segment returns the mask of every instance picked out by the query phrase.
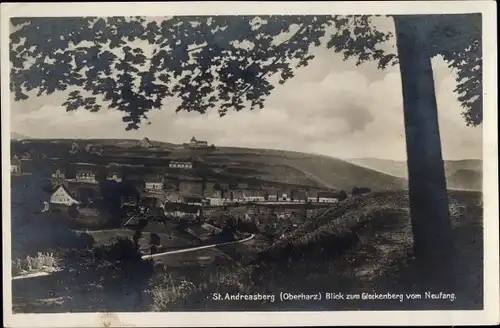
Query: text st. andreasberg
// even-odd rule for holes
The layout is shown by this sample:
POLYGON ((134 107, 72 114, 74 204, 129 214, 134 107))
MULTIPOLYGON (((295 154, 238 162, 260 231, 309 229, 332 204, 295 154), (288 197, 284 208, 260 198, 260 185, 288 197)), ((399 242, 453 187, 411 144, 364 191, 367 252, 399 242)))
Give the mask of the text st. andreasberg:
MULTIPOLYGON (((323 293, 319 292, 315 294, 293 293, 281 292, 278 297, 282 301, 318 301, 325 300, 329 301, 334 300, 397 300, 401 302, 405 300, 449 300, 450 302, 454 302, 456 298, 455 293, 436 293, 426 292, 422 294, 418 293, 405 294, 403 293, 353 293, 325 292, 323 293)), ((210 298, 212 301, 261 301, 274 303, 276 300, 276 294, 260 294, 262 293, 249 294, 235 293, 237 294, 227 293, 213 293, 210 298)))

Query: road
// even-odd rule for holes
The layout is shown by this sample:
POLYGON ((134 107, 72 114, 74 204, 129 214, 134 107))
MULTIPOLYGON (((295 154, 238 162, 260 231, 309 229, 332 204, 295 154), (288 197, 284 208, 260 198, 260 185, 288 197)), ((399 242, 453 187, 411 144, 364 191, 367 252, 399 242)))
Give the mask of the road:
POLYGON ((201 246, 184 249, 178 250, 169 251, 150 255, 144 255, 143 254, 142 259, 150 259, 167 255, 179 253, 191 252, 199 250, 204 249, 212 248, 222 246, 234 244, 243 243, 247 241, 252 240, 256 236, 253 234, 248 237, 240 240, 215 244, 201 246))

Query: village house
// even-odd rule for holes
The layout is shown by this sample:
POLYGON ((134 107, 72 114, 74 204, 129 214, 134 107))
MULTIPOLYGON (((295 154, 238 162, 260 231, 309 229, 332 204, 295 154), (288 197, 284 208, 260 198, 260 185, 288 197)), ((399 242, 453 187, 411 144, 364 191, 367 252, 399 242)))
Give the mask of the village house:
POLYGON ((137 207, 139 203, 139 196, 137 195, 122 195, 120 201, 122 209, 124 207, 137 207))
POLYGON ((307 201, 311 203, 315 203, 318 202, 318 197, 316 192, 314 195, 311 193, 309 195, 308 193, 307 201))
POLYGON ((20 158, 21 161, 32 161, 33 159, 33 158, 29 152, 26 152, 22 154, 20 158))
POLYGON ((173 161, 169 162, 169 168, 187 169, 191 169, 193 168, 193 164, 192 161, 183 160, 171 160, 173 161))
POLYGON ((199 206, 203 205, 203 198, 201 195, 193 194, 189 194, 185 193, 187 194, 181 194, 179 197, 179 201, 183 203, 191 205, 195 205, 199 206))
POLYGON ((286 192, 283 191, 278 193, 279 198, 278 201, 283 202, 290 202, 291 200, 291 199, 290 195, 286 192))
POLYGON ((164 215, 168 218, 187 220, 195 220, 200 217, 201 217, 202 213, 201 206, 191 205, 180 203, 166 203, 164 209, 164 215))
POLYGON ((73 154, 77 153, 80 149, 80 148, 79 144, 75 141, 76 142, 73 142, 70 148, 69 153, 73 154))
POLYGON ((50 198, 50 203, 53 204, 63 205, 67 206, 76 205, 82 204, 81 203, 71 191, 64 185, 60 185, 55 188, 55 189, 50 198))
POLYGON ((59 185, 65 183, 66 179, 66 176, 65 171, 59 168, 52 173, 51 177, 51 181, 53 185, 59 185))
POLYGON ((157 192, 159 192, 163 190, 164 186, 164 177, 159 175, 150 175, 149 177, 148 175, 144 181, 144 189, 148 191, 157 192))
POLYGON ((121 173, 114 171, 109 171, 107 177, 105 178, 109 181, 114 181, 120 183, 121 183, 123 178, 121 173))
POLYGON ((189 146, 191 148, 204 148, 208 147, 208 145, 207 141, 204 141, 198 140, 193 136, 190 141, 189 146))
POLYGON ((142 139, 139 143, 140 147, 143 148, 151 148, 153 146, 150 140, 146 137, 142 139))
POLYGON ((86 169, 81 169, 77 171, 75 178, 76 182, 83 183, 97 184, 99 182, 96 180, 96 176, 95 174, 92 170, 86 169))
POLYGON ((278 194, 275 192, 271 193, 269 193, 267 197, 267 200, 273 202, 278 201, 278 194))
POLYGON ((223 198, 222 194, 223 193, 219 191, 215 191, 208 199, 210 203, 211 206, 220 206, 224 205, 226 200, 223 198))
POLYGON ((142 213, 150 213, 153 209, 154 208, 159 208, 163 207, 163 205, 161 201, 161 199, 155 197, 147 196, 145 197, 140 197, 138 204, 139 211, 142 213))
POLYGON ((230 196, 230 201, 234 203, 240 203, 245 201, 243 196, 243 192, 242 191, 234 190, 236 191, 231 191, 230 196))
POLYGON ((21 174, 21 161, 15 154, 11 161, 11 165, 10 167, 11 173, 16 174, 21 174))
POLYGON ((178 183, 178 188, 180 192, 187 193, 193 193, 202 195, 204 191, 203 185, 203 181, 200 179, 183 177, 178 183))
POLYGON ((338 202, 338 196, 336 193, 332 192, 328 192, 324 191, 324 192, 317 192, 318 202, 323 203, 334 203, 338 202))
POLYGON ((66 177, 65 172, 61 169, 56 169, 54 173, 52 173, 52 178, 58 180, 64 180, 66 177))
POLYGON ((249 202, 261 202, 265 201, 266 197, 266 192, 262 190, 244 190, 243 193, 243 197, 244 201, 249 202))
POLYGON ((292 201, 295 202, 302 203, 306 203, 308 199, 307 194, 306 192, 300 191, 294 191, 292 194, 292 201))

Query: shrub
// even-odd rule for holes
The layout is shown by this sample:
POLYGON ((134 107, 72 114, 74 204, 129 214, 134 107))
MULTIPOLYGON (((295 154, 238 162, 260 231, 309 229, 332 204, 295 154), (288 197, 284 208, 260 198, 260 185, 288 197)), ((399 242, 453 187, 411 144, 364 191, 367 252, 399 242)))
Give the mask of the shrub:
POLYGON ((24 259, 18 259, 12 262, 12 276, 18 275, 24 272, 37 271, 43 270, 52 269, 56 267, 56 261, 54 257, 53 253, 43 253, 39 252, 35 257, 28 256, 24 259))

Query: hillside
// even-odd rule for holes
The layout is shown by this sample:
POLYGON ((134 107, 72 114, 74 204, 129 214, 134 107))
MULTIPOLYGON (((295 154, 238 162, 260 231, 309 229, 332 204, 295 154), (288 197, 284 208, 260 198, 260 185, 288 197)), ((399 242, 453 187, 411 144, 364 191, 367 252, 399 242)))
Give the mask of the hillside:
MULTIPOLYGON (((448 187, 454 189, 481 190, 482 182, 482 160, 478 159, 467 159, 463 160, 445 160, 445 170, 447 178, 448 187)), ((347 159, 348 162, 367 168, 368 168, 397 177, 407 179, 407 165, 405 161, 399 161, 383 159, 368 158, 347 159)))
POLYGON ((405 179, 398 178, 372 169, 363 167, 340 159, 326 156, 279 150, 219 147, 217 151, 205 156, 205 160, 251 168, 255 170, 254 175, 262 179, 286 183, 300 183, 335 189, 351 190, 355 186, 361 186, 370 188, 374 191, 385 190, 396 190, 408 188, 405 179))
POLYGON ((29 137, 25 135, 15 132, 11 132, 11 140, 18 140, 29 139, 29 137))
MULTIPOLYGON (((419 293, 431 289, 426 275, 419 276, 417 266, 412 253, 413 240, 408 209, 408 193, 403 190, 376 193, 354 198, 348 198, 333 209, 327 210, 320 216, 303 224, 297 230, 268 248, 250 256, 242 263, 236 263, 225 270, 217 267, 217 290, 221 293, 244 289, 248 293, 277 293, 284 291, 297 294, 315 294, 321 291, 349 294, 356 293, 419 293)), ((445 299, 431 302, 407 299, 403 303, 399 300, 336 299, 334 303, 309 300, 268 304, 238 304, 226 302, 208 303, 217 310, 276 311, 283 310, 292 311, 387 310, 482 309, 483 259, 483 231, 482 200, 479 192, 451 191, 450 196, 450 209, 456 246, 456 265, 447 268, 455 277, 457 283, 460 287, 453 302, 445 299)), ((193 301, 216 287, 212 284, 197 294, 192 295, 193 301)), ((438 286, 437 291, 444 291, 443 286, 438 286)), ((188 302, 182 305, 195 304, 188 302)))
MULTIPOLYGON (((135 160, 144 163, 141 158, 147 159, 151 163, 166 165, 167 161, 162 160, 169 154, 171 158, 180 157, 192 157, 199 158, 207 165, 220 171, 218 175, 222 178, 232 177, 238 181, 253 180, 262 180, 277 184, 298 185, 311 187, 350 191, 354 187, 367 187, 374 191, 407 189, 407 184, 405 179, 364 167, 336 158, 326 156, 279 150, 239 148, 233 147, 219 147, 214 151, 210 149, 182 149, 177 145, 171 143, 152 141, 153 148, 140 148, 139 140, 127 139, 76 139, 38 139, 23 143, 13 144, 12 150, 25 151, 30 150, 42 152, 49 157, 66 157, 70 146, 75 141, 79 143, 81 148, 88 144, 101 145, 105 148, 102 156, 93 160, 116 162, 122 157, 124 161, 135 160)), ((84 157, 77 160, 83 162, 84 157)))

